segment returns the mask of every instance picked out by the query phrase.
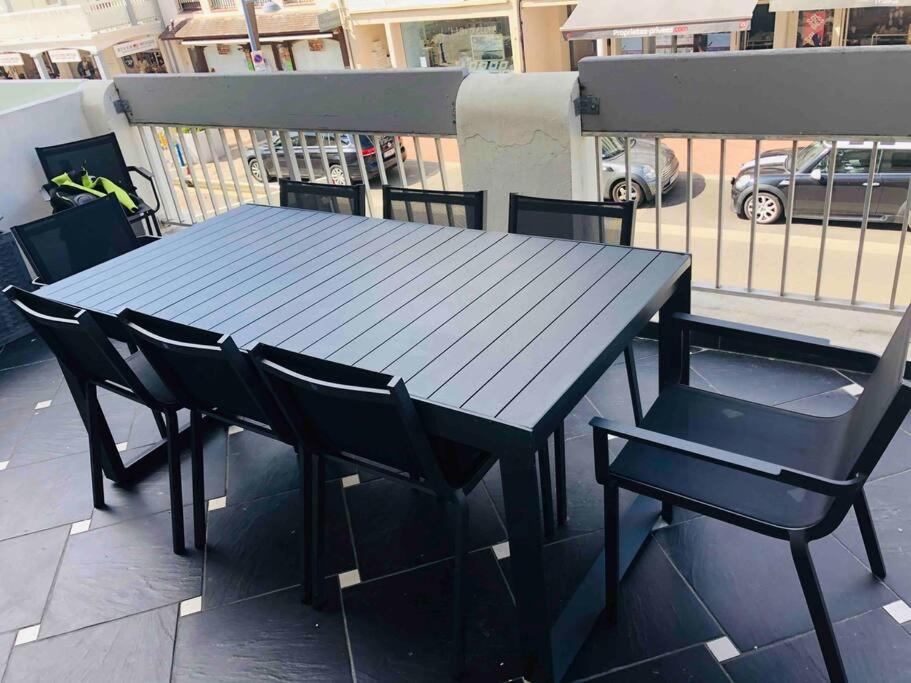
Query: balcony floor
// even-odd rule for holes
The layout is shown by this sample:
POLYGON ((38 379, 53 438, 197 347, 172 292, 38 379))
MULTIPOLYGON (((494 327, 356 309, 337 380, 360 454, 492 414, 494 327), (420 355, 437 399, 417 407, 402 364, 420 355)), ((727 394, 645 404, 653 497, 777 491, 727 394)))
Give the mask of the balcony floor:
MULTIPOLYGON (((296 461, 290 449, 248 432, 214 433, 206 447, 206 496, 209 500, 208 551, 171 554, 166 471, 158 471, 128 492, 105 482, 108 510, 92 512, 86 437, 57 365, 40 342, 25 338, 0 350, 0 675, 4 682, 44 680, 285 680, 446 681, 451 574, 449 522, 442 507, 391 483, 348 471, 334 471, 327 502, 328 606, 320 613, 300 604, 298 588, 296 461)), ((616 681, 823 681, 824 671, 787 545, 677 509, 674 524, 656 529, 624 581, 620 624, 611 631, 598 624, 572 666, 569 678, 616 681)), ((911 418, 878 467, 867 490, 890 575, 881 583, 870 575, 856 525, 850 517, 833 536, 813 544, 812 549, 851 681, 911 681, 911 610, 891 603, 911 600, 911 554, 906 549, 911 528, 911 418)), ((504 681, 519 676, 514 612, 508 587, 509 563, 497 470, 471 496, 473 554, 470 561, 469 680, 504 681)), ((555 593, 572 584, 599 550, 602 537, 601 490, 594 480, 588 419, 596 414, 632 420, 622 365, 610 369, 566 423, 570 521, 546 550, 555 593)), ((819 414, 839 412, 852 402, 865 377, 791 363, 702 350, 694 354, 692 383, 750 399, 819 414)), ((158 438, 150 414, 127 401, 107 394, 102 401, 117 442, 132 450, 158 438)), ((657 393, 655 343, 637 340, 640 379, 647 402, 657 393)))

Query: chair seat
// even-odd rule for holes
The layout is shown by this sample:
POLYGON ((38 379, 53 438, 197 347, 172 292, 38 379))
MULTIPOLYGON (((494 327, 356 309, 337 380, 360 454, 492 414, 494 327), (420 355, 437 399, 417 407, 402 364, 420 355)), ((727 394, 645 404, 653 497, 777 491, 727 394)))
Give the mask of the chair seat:
MULTIPOLYGON (((836 460, 846 433, 847 420, 841 417, 821 418, 754 403, 680 385, 663 390, 641 425, 650 430, 826 477, 841 479, 848 477, 847 465, 836 460)), ((832 505, 832 498, 658 448, 630 442, 622 450, 610 467, 612 474, 769 523, 792 528, 807 527, 819 522, 832 505)))
POLYGON ((156 400, 165 405, 176 405, 177 401, 165 385, 142 353, 135 353, 125 358, 127 364, 142 384, 156 400))

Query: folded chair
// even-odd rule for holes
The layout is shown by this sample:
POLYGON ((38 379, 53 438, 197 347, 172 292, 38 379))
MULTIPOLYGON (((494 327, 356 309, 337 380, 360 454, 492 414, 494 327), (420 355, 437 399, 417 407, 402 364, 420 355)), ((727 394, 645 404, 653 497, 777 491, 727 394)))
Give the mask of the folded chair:
POLYGON ((853 507, 873 575, 882 579, 886 572, 863 487, 911 407, 911 384, 904 380, 911 327, 911 307, 904 314, 882 357, 819 344, 789 334, 780 334, 680 313, 673 319, 682 344, 690 330, 733 338, 756 349, 775 346, 835 367, 873 371, 853 408, 836 417, 822 418, 741 400, 679 384, 665 387, 637 428, 598 418, 593 420, 597 480, 604 486, 607 610, 609 618, 616 622, 619 590, 619 488, 623 488, 769 536, 788 541, 830 679, 838 683, 846 682, 846 674, 808 544, 833 532, 853 507), (609 461, 608 434, 629 440, 613 463, 609 461))
MULTIPOLYGON (((259 378, 247 354, 240 351, 230 337, 172 322, 127 309, 121 312, 120 316, 136 344, 181 406, 191 411, 192 500, 194 523, 194 544, 197 549, 204 549, 206 533, 206 502, 204 497, 202 417, 206 416, 229 425, 235 425, 292 444, 294 439, 280 412, 259 378)), ((171 509, 180 509, 181 501, 180 471, 179 466, 172 473, 172 496, 177 498, 171 509)), ((172 514, 172 524, 176 534, 183 538, 183 517, 172 514)))
MULTIPOLYGON (((168 439, 169 467, 172 473, 172 497, 174 492, 173 472, 175 467, 179 476, 179 457, 177 415, 178 404, 144 356, 136 352, 124 359, 111 343, 111 339, 122 339, 125 335, 119 320, 111 316, 67 305, 9 286, 3 291, 31 324, 35 332, 48 346, 55 355, 61 367, 77 385, 74 397, 88 430, 93 503, 96 508, 104 507, 100 438, 106 426, 97 397, 97 388, 103 388, 148 407, 152 412, 162 436, 168 439)), ((184 540, 182 531, 173 538, 174 552, 182 552, 184 540)), ((176 517, 181 518, 179 505, 171 509, 177 511, 176 517)), ((180 491, 178 478, 178 501, 180 491)))
POLYGON ((261 344, 250 351, 255 363, 294 433, 302 464, 301 481, 307 503, 304 511, 305 597, 320 603, 324 495, 322 485, 327 457, 350 462, 454 506, 456 514, 452 668, 457 677, 464 668, 466 592, 464 586, 468 548, 469 511, 467 496, 495 462, 494 456, 427 434, 403 381, 399 378, 310 357, 261 344))
MULTIPOLYGON (((564 200, 526 196, 511 193, 509 199, 509 212, 508 233, 551 238, 596 242, 631 247, 635 204, 631 202, 612 203, 564 200)), ((556 487, 556 520, 559 525, 566 524, 567 506, 564 430, 562 422, 554 435, 554 451, 556 487)), ((550 534, 553 530, 553 511, 549 506, 551 486, 548 445, 546 440, 538 452, 545 523, 545 528, 550 534)), ((623 351, 634 418, 637 425, 641 419, 642 410, 633 349, 630 345, 623 351)))

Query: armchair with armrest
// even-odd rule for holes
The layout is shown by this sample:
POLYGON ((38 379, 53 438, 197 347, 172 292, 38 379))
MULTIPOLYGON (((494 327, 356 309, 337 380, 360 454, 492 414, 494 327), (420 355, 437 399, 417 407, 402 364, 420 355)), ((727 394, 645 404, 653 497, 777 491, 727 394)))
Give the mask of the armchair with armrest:
POLYGON ((853 408, 835 417, 816 417, 734 398, 680 384, 667 385, 637 427, 599 418, 592 419, 597 479, 604 486, 607 616, 614 622, 617 617, 620 573, 619 491, 620 487, 660 500, 665 506, 676 505, 767 536, 788 541, 830 679, 841 683, 847 679, 808 544, 833 532, 853 507, 873 574, 882 579, 886 572, 863 487, 911 407, 911 383, 906 381, 908 344, 911 337, 911 307, 905 312, 882 357, 829 345, 817 339, 683 314, 674 316, 674 332, 682 341, 691 331, 735 338, 758 349, 769 347, 819 364, 873 373, 853 408), (628 440, 614 461, 610 463, 607 437, 611 434, 628 440))

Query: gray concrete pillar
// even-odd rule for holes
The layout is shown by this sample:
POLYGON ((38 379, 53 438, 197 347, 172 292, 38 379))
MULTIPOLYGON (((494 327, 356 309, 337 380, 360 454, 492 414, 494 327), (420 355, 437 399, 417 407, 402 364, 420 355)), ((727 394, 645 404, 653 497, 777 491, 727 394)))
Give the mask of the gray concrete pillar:
POLYGON ((582 138, 580 117, 575 114, 574 103, 579 94, 577 73, 567 72, 517 74, 471 74, 463 82, 456 101, 457 135, 460 153, 463 185, 466 190, 487 190, 486 228, 506 231, 508 219, 508 196, 510 192, 550 198, 588 200, 597 199, 595 146, 593 138, 582 138))

